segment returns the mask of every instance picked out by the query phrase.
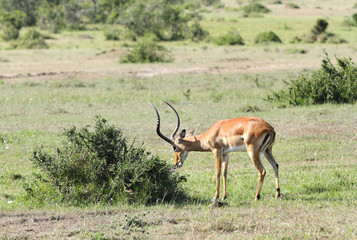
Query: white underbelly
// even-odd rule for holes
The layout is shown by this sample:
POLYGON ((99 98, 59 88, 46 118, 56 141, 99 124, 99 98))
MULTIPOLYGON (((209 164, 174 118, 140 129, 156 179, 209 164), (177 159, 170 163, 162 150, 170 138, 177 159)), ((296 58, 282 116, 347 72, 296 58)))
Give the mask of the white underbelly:
POLYGON ((244 144, 241 145, 233 147, 231 147, 224 149, 223 153, 226 154, 226 153, 235 152, 242 151, 246 151, 246 145, 244 144))

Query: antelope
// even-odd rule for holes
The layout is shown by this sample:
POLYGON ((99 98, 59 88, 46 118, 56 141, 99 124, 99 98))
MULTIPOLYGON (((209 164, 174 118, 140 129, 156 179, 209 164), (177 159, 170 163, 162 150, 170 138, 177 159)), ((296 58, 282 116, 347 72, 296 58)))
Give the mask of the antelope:
POLYGON ((215 194, 211 202, 218 202, 219 197, 221 172, 223 168, 223 191, 222 200, 226 199, 227 195, 226 189, 228 162, 228 154, 232 152, 241 151, 247 151, 258 173, 258 182, 254 200, 259 200, 262 187, 266 172, 261 161, 263 154, 272 166, 275 173, 276 185, 276 190, 275 199, 280 196, 278 166, 272 154, 272 149, 275 139, 276 133, 271 125, 259 117, 240 117, 232 119, 220 120, 213 124, 209 130, 197 136, 189 136, 184 129, 176 136, 180 126, 180 118, 178 112, 169 103, 165 102, 174 112, 177 118, 177 124, 175 129, 169 138, 163 135, 160 130, 160 116, 158 111, 154 105, 150 103, 156 112, 157 120, 156 131, 159 137, 166 141, 173 147, 174 153, 175 168, 182 167, 187 157, 189 152, 193 151, 204 152, 213 152, 215 159, 215 169, 216 183, 215 194))

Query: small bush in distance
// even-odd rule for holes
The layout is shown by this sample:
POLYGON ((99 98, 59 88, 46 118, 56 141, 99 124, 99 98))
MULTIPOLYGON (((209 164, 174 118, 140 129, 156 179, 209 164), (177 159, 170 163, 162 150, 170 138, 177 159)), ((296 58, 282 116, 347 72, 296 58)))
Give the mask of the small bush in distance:
POLYGON ((104 35, 106 40, 120 40, 120 37, 122 33, 120 28, 119 28, 115 26, 113 26, 106 28, 104 31, 104 35))
POLYGON ((170 55, 169 50, 163 46, 156 43, 156 41, 147 37, 142 39, 141 39, 133 49, 125 56, 119 61, 122 63, 145 63, 164 62, 168 62, 172 61, 172 59, 170 55))
POLYGON ((240 8, 247 14, 255 12, 256 13, 267 13, 271 11, 268 8, 261 4, 256 2, 252 2, 254 3, 251 3, 240 8))
POLYGON ((327 26, 328 28, 328 23, 326 20, 322 19, 318 19, 315 24, 310 31, 310 33, 306 34, 305 34, 301 37, 295 37, 292 42, 293 43, 303 42, 308 43, 314 43, 316 42, 321 43, 332 43, 337 44, 342 43, 346 43, 346 40, 338 38, 335 34, 327 32, 326 33, 327 26))
POLYGON ((346 18, 343 23, 344 26, 351 27, 356 27, 357 25, 357 13, 354 13, 351 18, 346 18))
POLYGON ((328 22, 326 20, 322 19, 318 19, 316 22, 316 23, 311 30, 311 34, 312 33, 317 35, 322 33, 326 30, 328 26, 328 22))
POLYGON ((215 40, 215 43, 218 45, 243 45, 245 44, 243 39, 239 33, 239 32, 234 30, 230 30, 227 34, 220 36, 215 40))
POLYGON ((208 31, 204 30, 201 25, 200 25, 198 21, 195 20, 189 27, 188 33, 189 37, 192 41, 201 41, 208 37, 209 34, 208 31))
POLYGON ((6 24, 2 31, 1 38, 5 41, 9 41, 18 39, 19 35, 19 30, 14 27, 13 25, 9 24, 7 26, 6 24))
POLYGON ((96 117, 96 121, 93 131, 88 125, 78 130, 75 126, 64 132, 66 139, 60 147, 54 152, 47 151, 42 147, 34 151, 31 160, 41 173, 33 180, 24 186, 29 196, 36 199, 40 202, 49 201, 67 203, 73 205, 81 205, 98 203, 113 204, 118 202, 148 204, 164 201, 172 201, 182 192, 179 184, 186 179, 176 173, 162 160, 146 151, 142 145, 136 146, 125 138, 121 130, 113 126, 108 125, 104 118, 96 117))
POLYGON ((329 103, 355 103, 357 100, 357 66, 353 63, 351 59, 343 58, 345 59, 336 58, 337 66, 333 65, 327 54, 326 55, 321 64, 321 69, 308 74, 300 74, 297 78, 286 83, 288 89, 281 90, 268 95, 267 100, 278 103, 283 106, 290 105, 296 106, 297 105, 305 105, 329 103))
POLYGON ((282 43, 281 39, 273 32, 271 31, 267 31, 269 32, 263 32, 258 34, 255 39, 255 43, 265 43, 269 42, 282 43))
POLYGON ((355 13, 352 15, 352 19, 354 26, 357 26, 357 13, 355 13))
POLYGON ((35 49, 41 49, 48 48, 48 46, 46 42, 45 41, 45 37, 39 32, 34 29, 30 29, 21 37, 16 45, 16 48, 35 49))

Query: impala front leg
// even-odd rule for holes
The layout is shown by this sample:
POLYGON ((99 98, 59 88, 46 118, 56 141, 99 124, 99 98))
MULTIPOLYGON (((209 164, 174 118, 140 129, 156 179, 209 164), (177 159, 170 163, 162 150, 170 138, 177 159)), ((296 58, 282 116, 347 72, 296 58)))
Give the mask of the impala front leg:
POLYGON ((217 201, 219 197, 220 182, 221 170, 223 156, 222 155, 222 151, 220 150, 214 150, 215 157, 216 175, 216 186, 215 195, 213 199, 210 201, 214 202, 218 202, 217 201))

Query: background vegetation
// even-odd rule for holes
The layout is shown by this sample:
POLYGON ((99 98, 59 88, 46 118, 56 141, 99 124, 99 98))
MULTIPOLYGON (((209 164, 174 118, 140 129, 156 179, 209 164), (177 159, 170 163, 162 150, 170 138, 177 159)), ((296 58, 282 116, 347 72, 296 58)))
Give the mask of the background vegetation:
MULTIPOLYGON (((145 7, 134 1, 26 1, 31 6, 23 5, 24 1, 1 1, 1 28, 2 37, 11 28, 17 37, 0 41, 0 198, 0 238, 24 239, 29 238, 116 239, 131 238, 168 239, 185 238, 204 239, 208 237, 228 239, 321 239, 356 239, 356 186, 357 113, 355 102, 338 103, 330 100, 326 103, 301 105, 288 103, 285 99, 270 102, 265 99, 275 93, 286 92, 292 87, 304 89, 305 83, 338 83, 343 91, 347 79, 353 80, 357 47, 353 17, 356 12, 355 1, 297 1, 298 8, 290 6, 291 1, 260 1, 270 12, 245 14, 242 8, 253 1, 169 1, 156 11, 152 11, 153 0, 145 7), (64 130, 76 126, 76 134, 87 128, 92 135, 94 116, 101 114, 114 129, 119 128, 130 144, 133 140, 169 165, 173 164, 173 150, 155 134, 156 118, 148 99, 158 107, 162 118, 162 131, 168 135, 175 126, 175 117, 163 102, 171 102, 181 115, 182 128, 196 129, 197 135, 208 129, 216 120, 248 115, 262 117, 274 126, 278 136, 273 150, 280 167, 282 198, 274 200, 275 185, 273 171, 263 159, 267 172, 260 202, 253 201, 258 174, 246 153, 231 153, 228 174, 228 196, 225 208, 211 208, 209 204, 215 190, 214 162, 212 153, 191 153, 184 166, 176 172, 186 177, 187 181, 179 183, 186 195, 180 201, 160 203, 148 206, 143 204, 105 201, 84 202, 81 207, 75 207, 74 188, 61 182, 69 191, 62 193, 48 185, 54 179, 33 161, 33 150, 40 148, 43 155, 55 156, 57 147, 66 153, 64 130), (122 63, 128 54, 134 54, 144 39, 150 39, 154 45, 167 48, 169 61, 154 63, 122 63), (122 15, 149 13, 162 23, 161 16, 169 16, 178 20, 177 24, 155 29, 150 33, 130 29, 132 22, 122 22, 122 15), (17 47, 29 30, 38 31, 49 48, 29 49, 17 47), (319 19, 328 21, 323 36, 331 36, 328 41, 305 42, 303 36, 309 35, 319 19), (217 45, 216 40, 230 32, 239 34, 245 45, 217 45), (259 33, 273 31, 283 43, 268 42, 256 44, 255 39, 259 33), (39 195, 40 201, 28 195, 38 182, 37 194, 51 189, 52 195, 39 195), (57 201, 65 196, 73 201, 57 201)), ((139 21, 150 26, 152 17, 139 21)), ((145 59, 149 55, 143 54, 137 59, 145 59)), ((105 186, 115 186, 116 181, 105 186)))
POLYGON ((322 59, 321 69, 308 74, 304 73, 300 74, 298 78, 293 80, 287 84, 289 89, 285 90, 280 90, 280 92, 276 92, 269 96, 268 97, 269 100, 274 101, 279 104, 304 105, 330 103, 355 103, 357 100, 357 66, 349 59, 341 59, 336 57, 337 66, 334 66, 327 54, 323 60, 322 59))

